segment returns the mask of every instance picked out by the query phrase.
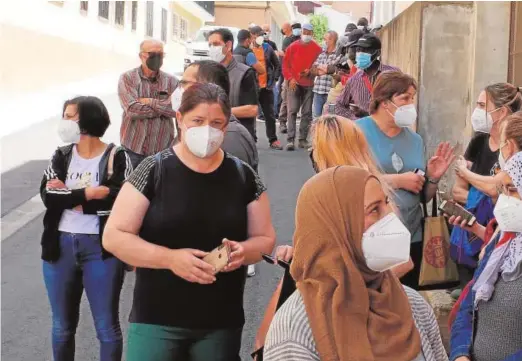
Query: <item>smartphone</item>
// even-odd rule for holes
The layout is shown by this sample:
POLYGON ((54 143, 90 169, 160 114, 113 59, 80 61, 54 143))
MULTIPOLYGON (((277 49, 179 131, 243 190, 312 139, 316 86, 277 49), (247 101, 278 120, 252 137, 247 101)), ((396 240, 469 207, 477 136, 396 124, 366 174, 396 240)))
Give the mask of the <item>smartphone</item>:
POLYGON ((468 226, 472 226, 476 220, 476 217, 459 204, 451 200, 445 200, 439 205, 439 210, 450 216, 459 216, 466 221, 468 226))
POLYGON ((160 91, 159 94, 159 98, 160 100, 164 100, 168 99, 168 92, 164 91, 160 91))
POLYGON ((414 173, 422 176, 425 177, 425 172, 422 170, 418 168, 417 168, 412 172, 414 173))
POLYGON ((328 107, 328 114, 333 115, 335 114, 335 104, 331 103, 333 104, 329 104, 328 107))
POLYGON ((223 270, 225 266, 229 263, 231 250, 228 245, 223 244, 218 247, 212 251, 206 256, 202 260, 212 265, 215 269, 217 273, 223 270))

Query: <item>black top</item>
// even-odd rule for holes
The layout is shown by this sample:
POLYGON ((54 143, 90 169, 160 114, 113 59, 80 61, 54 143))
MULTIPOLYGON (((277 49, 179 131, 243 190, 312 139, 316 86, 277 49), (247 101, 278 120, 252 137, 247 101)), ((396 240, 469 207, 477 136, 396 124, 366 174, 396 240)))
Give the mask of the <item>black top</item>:
MULTIPOLYGON (((256 73, 253 69, 249 69, 245 74, 241 82, 240 87, 240 93, 239 106, 250 105, 258 105, 257 91, 253 91, 258 88, 256 73)), ((237 118, 241 123, 245 122, 247 123, 256 121, 256 116, 248 118, 237 118)))
POLYGON ((472 139, 469 144, 464 155, 465 159, 473 163, 470 170, 477 174, 485 176, 494 175, 498 163, 499 151, 494 152, 490 150, 489 143, 490 135, 485 133, 477 133, 472 139))
MULTIPOLYGON (((144 218, 140 235, 146 241, 173 249, 188 248, 210 251, 219 246, 224 238, 241 242, 247 239, 247 205, 260 197, 266 189, 251 167, 242 162, 244 174, 240 174, 233 156, 226 154, 223 162, 215 171, 205 174, 195 172, 182 163, 171 148, 161 152, 161 163, 153 156, 146 158, 129 178, 129 182, 150 200, 149 208, 144 218), (155 170, 159 166, 161 170, 155 170)), ((203 285, 186 281, 178 277, 169 270, 139 268, 137 271, 130 322, 170 326, 193 329, 235 328, 244 325, 243 298, 244 285, 246 277, 246 266, 232 272, 216 274, 217 281, 210 285, 203 285)))
POLYGON ((264 42, 269 44, 275 52, 276 51, 278 50, 277 46, 275 42, 271 40, 265 40, 264 42))
POLYGON ((282 51, 286 51, 289 46, 294 42, 298 40, 300 40, 301 37, 299 36, 295 36, 293 35, 289 37, 285 37, 282 44, 282 51))

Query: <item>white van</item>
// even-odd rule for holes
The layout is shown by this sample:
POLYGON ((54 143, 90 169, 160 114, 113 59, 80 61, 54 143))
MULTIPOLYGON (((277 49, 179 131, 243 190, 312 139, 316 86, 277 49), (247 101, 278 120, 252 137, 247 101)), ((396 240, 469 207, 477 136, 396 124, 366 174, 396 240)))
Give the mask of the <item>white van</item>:
POLYGON ((187 41, 186 50, 186 54, 184 60, 184 68, 196 61, 203 60, 210 60, 209 53, 208 41, 208 37, 211 31, 220 28, 224 28, 229 29, 232 33, 234 37, 234 49, 237 45, 237 35, 240 30, 239 28, 222 26, 204 26, 198 30, 194 38, 194 39, 187 41))

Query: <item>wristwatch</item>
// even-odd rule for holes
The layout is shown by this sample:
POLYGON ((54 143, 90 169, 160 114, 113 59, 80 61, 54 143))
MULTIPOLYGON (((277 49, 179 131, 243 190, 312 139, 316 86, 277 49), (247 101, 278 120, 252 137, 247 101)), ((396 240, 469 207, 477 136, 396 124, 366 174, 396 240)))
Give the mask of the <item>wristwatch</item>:
POLYGON ((440 179, 436 179, 428 177, 428 179, 427 177, 429 183, 436 185, 440 182, 440 179))

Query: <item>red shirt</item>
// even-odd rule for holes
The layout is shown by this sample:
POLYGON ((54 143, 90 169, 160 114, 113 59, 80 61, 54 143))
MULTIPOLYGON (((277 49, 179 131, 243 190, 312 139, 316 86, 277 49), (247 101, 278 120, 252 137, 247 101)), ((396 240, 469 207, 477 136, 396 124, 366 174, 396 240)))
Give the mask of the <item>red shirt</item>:
POLYGON ((306 44, 301 41, 296 41, 288 47, 285 53, 283 64, 283 74, 285 79, 288 80, 295 79, 300 86, 313 86, 314 82, 312 77, 301 77, 300 73, 305 70, 310 70, 313 64, 322 51, 321 47, 314 41, 306 44))

